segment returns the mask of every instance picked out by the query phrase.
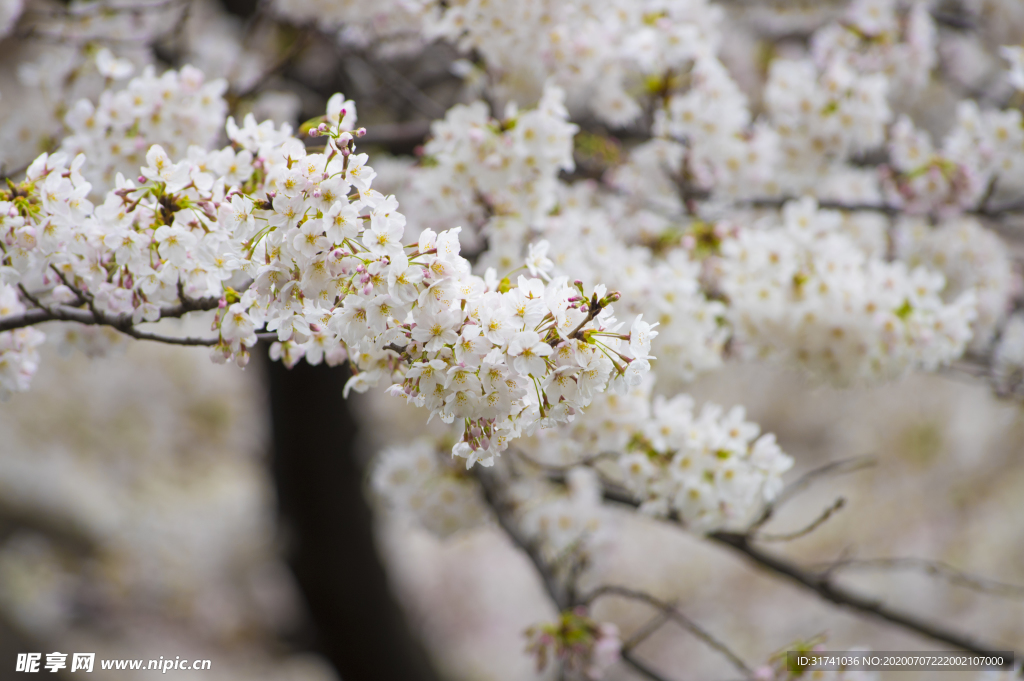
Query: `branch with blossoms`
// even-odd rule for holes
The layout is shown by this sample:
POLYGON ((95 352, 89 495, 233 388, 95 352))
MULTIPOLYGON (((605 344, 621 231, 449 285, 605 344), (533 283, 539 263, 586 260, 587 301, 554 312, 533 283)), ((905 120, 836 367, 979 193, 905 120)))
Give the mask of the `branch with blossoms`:
MULTIPOLYGON (((872 597, 864 596, 835 582, 835 574, 844 567, 906 567, 912 565, 922 569, 928 574, 938 575, 954 583, 978 590, 998 592, 1004 595, 1020 596, 1022 588, 985 579, 958 571, 948 566, 918 559, 882 559, 874 561, 841 561, 818 571, 807 569, 763 550, 757 544, 761 541, 773 539, 772 535, 762 536, 761 529, 779 506, 822 477, 859 470, 872 462, 864 457, 827 464, 809 472, 772 497, 754 521, 741 530, 715 530, 705 534, 708 539, 737 552, 758 567, 783 577, 833 603, 891 623, 922 636, 968 651, 983 654, 992 652, 996 648, 932 622, 890 607, 872 597)), ((606 501, 634 508, 642 507, 635 493, 618 485, 604 483, 602 493, 606 501)), ((661 514, 667 521, 693 526, 692 519, 688 520, 685 506, 661 514)), ((823 521, 819 517, 800 533, 806 533, 820 526, 823 521)), ((549 471, 549 478, 556 480, 564 479, 562 472, 549 471)))
MULTIPOLYGON (((759 568, 786 578, 841 607, 849 608, 898 626, 908 631, 953 647, 978 654, 992 654, 996 648, 940 626, 936 623, 902 612, 834 582, 834 575, 841 569, 917 569, 974 590, 1019 597, 1024 593, 1024 587, 997 582, 965 573, 942 563, 911 558, 840 561, 828 564, 823 571, 808 570, 756 547, 756 542, 763 539, 753 527, 746 532, 717 531, 706 535, 709 540, 738 552, 759 568)), ((555 575, 550 565, 544 561, 536 541, 524 536, 507 501, 501 500, 499 487, 489 473, 476 475, 481 484, 486 502, 513 543, 527 554, 554 603, 570 618, 574 607, 584 606, 579 612, 585 615, 596 600, 605 596, 618 596, 648 604, 661 613, 619 649, 621 660, 648 678, 664 681, 664 677, 636 656, 631 650, 668 621, 674 621, 728 660, 746 678, 751 678, 751 670, 730 648, 670 604, 646 592, 618 585, 605 585, 593 588, 581 597, 566 601, 566 594, 576 593, 576 584, 563 584, 555 575)), ((604 486, 603 494, 606 501, 635 508, 639 505, 630 493, 620 488, 604 486)), ((564 480, 560 471, 550 471, 549 480, 564 480)), ((825 474, 835 471, 835 464, 819 472, 825 474)), ((680 517, 671 515, 667 519, 678 524, 680 517)), ((803 486, 803 480, 791 489, 796 490, 803 486)))
MULTIPOLYGON (((477 472, 467 481, 424 442, 412 449, 396 447, 382 453, 373 475, 374 487, 389 503, 402 506, 426 525, 445 534, 473 525, 473 519, 492 516, 516 546, 526 554, 554 605, 566 618, 591 617, 589 608, 576 614, 573 608, 590 605, 598 594, 626 594, 658 609, 661 615, 643 627, 622 651, 622 661, 653 680, 665 678, 633 653, 634 646, 668 622, 674 620, 734 663, 741 658, 719 639, 655 596, 617 585, 598 585, 582 591, 580 584, 592 563, 591 542, 602 501, 654 516, 735 552, 759 569, 784 578, 830 602, 956 648, 979 653, 991 653, 995 647, 929 620, 890 606, 837 581, 843 569, 906 569, 911 567, 979 591, 1019 597, 1019 587, 986 580, 931 561, 908 559, 839 562, 822 568, 806 567, 761 548, 763 542, 786 541, 819 530, 846 502, 836 501, 799 531, 775 534, 763 530, 779 508, 811 485, 829 476, 853 473, 875 464, 873 457, 857 457, 824 465, 783 486, 781 476, 793 463, 770 434, 762 434, 757 425, 746 421, 741 407, 724 412, 710 403, 698 411, 689 396, 651 397, 649 384, 622 395, 602 397, 589 405, 588 420, 539 431, 515 447, 514 455, 496 469, 477 472), (551 485, 568 490, 568 497, 549 489, 551 485)), ((550 625, 547 642, 572 659, 586 659, 584 652, 569 646, 563 625, 550 625)))
POLYGON ((605 668, 618 659, 653 681, 665 681, 663 677, 636 656, 632 650, 667 621, 674 621, 712 649, 723 655, 747 679, 751 672, 744 662, 724 644, 673 606, 645 592, 612 585, 598 587, 578 596, 577 573, 571 573, 566 580, 559 579, 553 567, 545 558, 538 539, 527 536, 520 527, 520 519, 516 517, 515 504, 506 499, 504 489, 509 484, 500 482, 493 471, 478 471, 473 475, 481 488, 484 501, 511 542, 526 554, 543 583, 545 591, 560 613, 559 623, 529 628, 526 632, 529 643, 526 651, 537 658, 538 672, 546 667, 549 655, 559 659, 565 672, 580 672, 589 679, 599 679, 605 668), (618 596, 645 603, 656 608, 662 617, 626 641, 621 642, 615 625, 594 621, 589 615, 591 606, 598 600, 610 596, 618 596))
MULTIPOLYGON (((674 622, 700 640, 706 645, 727 659, 734 668, 742 674, 743 678, 751 677, 752 671, 743 660, 727 646, 672 605, 661 600, 646 592, 626 587, 611 585, 604 585, 596 588, 587 593, 581 600, 583 604, 589 606, 599 599, 605 597, 618 597, 644 603, 658 610, 661 616, 656 622, 667 620, 674 622)), ((657 626, 650 626, 631 638, 623 647, 623 655, 629 654, 629 650, 656 631, 657 626)))
MULTIPOLYGON (((151 314, 155 319, 143 320, 133 314, 110 314, 98 309, 87 300, 83 291, 67 283, 62 283, 49 290, 48 294, 56 300, 65 300, 65 303, 43 304, 37 296, 22 290, 22 296, 35 306, 19 314, 12 314, 0 317, 0 332, 24 328, 51 321, 73 322, 86 325, 106 326, 139 340, 148 340, 176 345, 209 346, 217 344, 217 339, 177 337, 151 333, 140 330, 137 325, 145 321, 154 321, 160 319, 179 318, 189 313, 216 309, 221 301, 213 298, 193 299, 185 297, 178 304, 162 308, 151 314), (80 307, 68 305, 80 301, 80 307), (73 297, 69 298, 66 291, 70 291, 73 297)), ((66 282, 61 273, 55 270, 62 281, 66 282)))
MULTIPOLYGON (((989 645, 931 622, 889 607, 872 597, 862 595, 833 581, 835 570, 829 569, 819 572, 805 569, 785 559, 773 555, 756 546, 758 537, 755 533, 715 532, 707 535, 709 540, 736 551, 758 567, 785 578, 835 604, 882 620, 924 637, 970 652, 988 654, 996 650, 996 646, 989 645)), ((638 505, 629 495, 612 489, 605 489, 605 498, 615 503, 634 507, 638 505)), ((984 585, 988 580, 964 577, 963 581, 984 585)), ((1021 587, 1011 587, 1015 594, 1021 587)), ((888 559, 895 561, 914 559, 888 559)))
MULTIPOLYGON (((611 309, 620 294, 547 274, 546 244, 540 243, 522 266, 500 279, 493 269, 478 278, 460 253, 459 229, 424 230, 414 244, 403 244, 405 219, 395 198, 371 190, 374 173, 365 154, 355 153, 355 105, 338 95, 329 101, 326 114, 309 128, 310 136, 328 140, 322 152, 309 153, 287 126, 228 121, 227 131, 235 146, 209 153, 194 148, 187 160, 174 162, 160 145, 151 146, 137 184, 121 176, 98 208, 87 199, 92 186, 82 174, 86 156, 43 155, 28 168, 25 180, 0 196, 6 299, 19 291, 34 309, 13 298, 0 316, 0 330, 22 330, 45 321, 69 321, 111 327, 136 338, 211 347, 213 360, 245 364, 260 333, 277 333, 271 356, 292 364, 303 357, 311 363, 348 361, 354 373, 344 389, 362 392, 386 379, 390 393, 428 410, 447 424, 459 419, 464 434, 452 451, 470 466, 490 466, 511 440, 540 426, 569 421, 599 393, 639 384, 650 369, 650 341, 659 334, 638 315, 626 334, 611 309), (138 330, 140 323, 211 309, 214 339, 172 338, 138 330)), ((19 380, 1 387, 24 390, 25 375, 34 369, 37 335, 4 352, 7 365, 20 365, 19 380)))

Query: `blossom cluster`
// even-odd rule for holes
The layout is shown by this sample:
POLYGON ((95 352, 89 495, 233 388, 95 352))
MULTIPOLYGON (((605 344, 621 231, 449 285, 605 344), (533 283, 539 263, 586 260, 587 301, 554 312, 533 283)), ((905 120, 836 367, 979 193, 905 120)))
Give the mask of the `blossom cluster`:
POLYGON ((710 402, 697 411, 693 398, 682 393, 669 398, 660 395, 652 397, 652 384, 646 383, 623 395, 605 394, 588 411, 587 418, 549 431, 542 431, 516 446, 544 465, 569 465, 585 462, 616 478, 634 494, 643 512, 660 516, 675 515, 689 530, 700 533, 740 528, 781 490, 781 477, 794 461, 779 448, 772 434, 762 434, 757 424, 746 421, 742 406, 726 411, 710 402), (616 462, 612 469, 601 466, 604 458, 616 462))
POLYGON ((928 82, 932 70, 938 60, 937 49, 937 30, 926 3, 916 2, 903 6, 887 0, 853 0, 846 8, 841 19, 830 23, 814 34, 811 49, 812 54, 819 63, 842 60, 861 73, 887 73, 899 89, 895 94, 899 96, 906 90, 916 95, 928 82))
POLYGON ((386 448, 376 455, 370 479, 372 488, 382 501, 400 514, 414 518, 418 524, 439 537, 447 537, 460 531, 477 527, 488 519, 489 513, 484 504, 477 484, 462 467, 454 464, 449 456, 442 456, 434 442, 421 438, 410 443, 386 448))
POLYGON ((881 146, 886 138, 886 127, 892 116, 887 99, 889 83, 882 74, 858 72, 844 60, 835 59, 822 65, 804 59, 777 59, 772 62, 764 95, 766 108, 771 122, 780 139, 780 170, 784 174, 766 188, 783 194, 808 191, 820 181, 822 171, 833 170, 854 154, 861 154, 881 146))
MULTIPOLYGON (((536 109, 511 109, 507 118, 500 120, 489 117, 484 103, 454 107, 443 121, 434 123, 432 139, 424 146, 428 162, 407 171, 407 191, 401 195, 416 222, 428 226, 459 221, 477 226, 488 247, 477 259, 476 269, 512 270, 519 263, 551 259, 554 274, 577 277, 588 287, 603 281, 623 295, 619 306, 660 323, 661 332, 653 343, 653 353, 663 358, 662 369, 686 379, 719 365, 727 331, 720 322, 724 315, 723 304, 706 298, 699 283, 700 264, 680 248, 658 255, 647 244, 672 227, 664 217, 614 194, 604 193, 596 183, 568 183, 558 178, 559 171, 573 169, 573 135, 577 128, 568 121, 560 89, 549 86, 536 109)), ((639 168, 636 182, 647 181, 639 168)))
POLYGON ((993 353, 992 368, 993 378, 998 389, 1010 393, 1019 392, 1024 385, 1024 315, 1017 313, 1010 317, 1003 329, 997 345, 993 353))
POLYGON ((815 200, 808 198, 784 206, 782 224, 743 230, 722 242, 720 287, 729 300, 728 309, 740 352, 756 357, 776 357, 804 367, 812 373, 841 384, 867 380, 884 380, 899 376, 916 367, 932 369, 961 355, 970 340, 977 307, 973 289, 967 289, 947 304, 940 296, 946 284, 942 275, 919 266, 911 270, 906 263, 866 256, 841 229, 841 218, 835 211, 819 210, 815 200))
MULTIPOLYGON (((87 3, 23 15, 23 0, 0 0, 0 35, 9 35, 0 87, 19 81, 25 97, 0 120, 0 162, 9 173, 45 149, 20 182, 0 191, 0 398, 28 388, 44 337, 32 319, 59 320, 65 341, 93 355, 126 335, 156 337, 148 322, 204 314, 207 338, 171 340, 212 346, 212 358, 244 365, 258 339, 274 341, 269 355, 290 365, 348 362, 354 372, 345 394, 379 385, 453 426, 444 446, 424 440, 382 451, 370 480, 381 497, 441 537, 482 524, 490 517, 469 467, 491 466, 514 439, 519 455, 497 473, 518 523, 553 570, 591 545, 602 526, 599 479, 628 488, 644 512, 677 518, 697 533, 740 528, 776 496, 792 459, 739 408, 699 405, 675 386, 732 359, 779 359, 839 385, 883 380, 951 363, 965 351, 991 355, 990 377, 1004 394, 1024 386, 1024 318, 1013 302, 1021 287, 1006 243, 987 221, 1012 212, 1024 188, 1024 50, 1019 44, 1024 15, 1020 0, 850 0, 841 11, 810 1, 797 8, 691 0, 380 0, 273 0, 246 26, 211 3, 148 0, 118 5, 87 3), (340 64, 355 87, 384 82, 416 109, 425 99, 456 102, 412 160, 389 161, 403 177, 392 196, 360 150, 355 104, 336 94, 306 140, 282 126, 241 117, 254 94, 301 73, 304 100, 340 64), (386 59, 415 51, 426 70, 447 68, 464 82, 456 94, 444 78, 388 77, 386 59), (189 67, 127 79, 132 69, 165 58, 164 49, 189 67), (68 43, 18 56, 29 33, 68 43), (344 45, 344 65, 319 48, 332 37, 344 45), (936 26, 951 17, 972 23, 970 32, 936 26), (645 379, 656 354, 660 397, 645 379), (455 46, 462 59, 429 44, 439 38, 455 46), (588 164, 588 144, 609 152, 588 164), (565 486, 535 472, 565 472, 565 486), (175 36, 155 49, 153 39, 174 29, 175 36), (302 42, 316 30, 315 55, 302 42)), ((612 658, 618 635, 581 611, 531 632, 531 653, 596 677, 612 658)), ((295 119, 298 97, 278 94, 277 121, 295 119)), ((757 679, 797 678, 769 664, 757 679)))
MULTIPOLYGON (((420 438, 410 443, 386 447, 375 455, 370 479, 373 492, 393 512, 441 538, 486 525, 492 517, 477 482, 445 449, 450 438, 420 438)), ((521 529, 535 544, 549 563, 557 568, 575 556, 594 548, 600 543, 601 519, 601 491, 595 470, 581 466, 568 471, 564 485, 557 485, 533 476, 517 478, 509 484, 507 500, 521 529)))
POLYGON ((386 56, 410 54, 423 48, 429 40, 423 35, 425 23, 429 21, 432 10, 438 5, 437 0, 384 0, 373 3, 360 2, 356 0, 275 0, 272 4, 274 13, 296 24, 314 23, 326 32, 334 32, 341 44, 359 49, 369 49, 386 56))
POLYGON ((673 173, 677 180, 705 190, 715 188, 732 195, 763 191, 762 187, 771 179, 771 171, 778 164, 779 140, 776 132, 763 124, 752 125, 747 99, 721 62, 713 56, 704 56, 695 60, 689 75, 691 85, 685 92, 672 95, 663 108, 657 111, 653 132, 656 136, 676 141, 675 149, 670 150, 680 167, 673 173))
POLYGON ((488 240, 489 265, 508 270, 519 260, 529 235, 529 226, 550 212, 557 204, 558 172, 574 170, 573 137, 579 128, 568 121, 569 115, 563 104, 564 93, 560 88, 549 86, 536 107, 522 111, 510 104, 501 120, 492 118, 485 102, 453 106, 442 119, 431 125, 431 137, 423 147, 424 159, 411 181, 415 219, 425 221, 422 226, 435 227, 455 220, 476 226, 488 240))
POLYGON ((556 570, 572 571, 573 567, 604 545, 609 527, 602 513, 602 491, 598 474, 592 467, 574 466, 565 473, 565 485, 555 485, 533 476, 525 476, 509 484, 509 499, 513 502, 520 527, 539 549, 543 558, 556 570))
POLYGON ((585 606, 562 612, 557 622, 529 627, 525 633, 528 643, 526 651, 537 659, 537 672, 543 671, 552 659, 562 663, 567 671, 581 673, 587 678, 594 680, 602 678, 605 670, 619 658, 621 645, 618 629, 614 624, 597 622, 591 618, 585 606))
POLYGON ((700 226, 692 226, 680 237, 680 230, 649 213, 637 212, 619 197, 603 194, 596 185, 579 183, 560 191, 559 210, 541 223, 541 233, 551 244, 549 254, 557 272, 571 272, 585 282, 603 281, 622 294, 619 308, 658 322, 658 335, 652 343, 652 352, 659 358, 658 374, 666 379, 691 380, 698 375, 721 366, 729 331, 726 322, 726 305, 709 295, 703 284, 703 268, 692 233, 699 231, 700 226), (664 249, 658 247, 658 238, 667 235, 681 244, 664 249))
POLYGON ((772 434, 761 435, 759 426, 746 420, 743 407, 735 407, 725 413, 718 405, 707 403, 696 413, 693 399, 686 395, 678 395, 670 399, 655 397, 649 420, 633 434, 619 463, 627 486, 642 502, 641 511, 658 515, 677 514, 688 528, 704 532, 737 527, 750 519, 751 514, 773 499, 782 487, 782 474, 792 466, 793 460, 783 453, 772 434))
POLYGON ((227 132, 235 146, 212 152, 192 146, 186 159, 175 162, 159 144, 149 148, 138 185, 120 175, 99 207, 89 201, 91 186, 81 172, 86 156, 45 155, 35 161, 4 207, 5 271, 9 280, 35 287, 53 304, 87 305, 97 320, 157 321, 170 306, 195 306, 203 299, 220 300, 212 328, 217 332, 213 358, 245 363, 261 329, 278 334, 273 353, 291 364, 303 355, 310 363, 350 361, 354 374, 345 389, 363 391, 383 380, 394 381, 391 390, 449 423, 457 418, 465 424, 464 438, 453 450, 471 466, 478 460, 486 465, 525 429, 570 420, 602 390, 639 383, 650 368, 650 342, 658 333, 639 316, 625 334, 611 307, 618 294, 545 274, 550 265, 539 247, 515 281, 491 271, 478 278, 460 253, 459 229, 423 231, 415 243, 403 244, 405 221, 395 198, 372 190, 373 171, 365 154, 354 153, 355 105, 336 94, 312 135, 328 138, 323 151, 309 153, 287 126, 228 121, 227 132))
POLYGON ((89 163, 83 167, 84 175, 98 193, 113 187, 116 173, 142 166, 152 145, 160 144, 170 158, 182 157, 193 144, 204 150, 191 153, 202 154, 216 142, 223 130, 227 107, 224 95, 228 83, 221 78, 206 82, 202 72, 187 65, 179 71, 169 70, 158 76, 151 66, 139 76, 131 80, 123 90, 105 90, 95 105, 87 99, 81 99, 70 107, 64 119, 69 135, 62 140, 59 150, 72 157, 84 153, 89 163))
MULTIPOLYGON (((26 391, 39 365, 38 347, 45 341, 45 334, 34 328, 23 328, 0 333, 0 399, 7 399, 12 393, 26 391)), ((9 284, 0 283, 0 319, 25 312, 26 308, 19 298, 17 289, 9 284)), ((0 201, 0 210, 4 210, 4 205, 0 201)))
POLYGON ((570 106, 589 111, 600 120, 616 128, 633 124, 642 114, 642 99, 637 93, 652 87, 674 70, 682 70, 696 55, 713 52, 717 46, 721 9, 704 0, 682 3, 668 3, 657 0, 608 0, 602 3, 564 2, 557 0, 529 0, 512 5, 476 0, 437 4, 444 7, 436 19, 426 22, 423 32, 429 37, 444 37, 465 52, 474 51, 482 61, 466 72, 489 83, 490 90, 504 99, 524 101, 535 99, 549 78, 568 91, 570 106))
MULTIPOLYGON (((564 122, 565 113, 548 104, 523 114, 558 132, 549 142, 565 152, 542 173, 533 171, 542 165, 491 150, 523 148, 512 127, 487 117, 481 103, 471 125, 456 125, 470 109, 461 109, 434 132, 441 136, 428 144, 433 164, 412 173, 412 196, 448 198, 452 213, 481 225, 488 247, 479 259, 480 265, 508 269, 522 258, 550 257, 556 274, 569 271, 588 285, 599 279, 622 293, 621 306, 662 324, 654 352, 663 358, 662 371, 686 379, 720 364, 727 339, 739 355, 778 358, 804 366, 817 375, 837 383, 884 380, 917 367, 934 368, 960 355, 972 334, 977 348, 990 336, 1012 291, 1009 265, 997 236, 979 227, 976 249, 985 244, 985 261, 995 263, 978 281, 954 274, 951 268, 968 241, 947 241, 946 254, 933 259, 917 253, 909 246, 894 249, 904 260, 890 262, 894 242, 906 242, 880 212, 818 211, 812 199, 786 204, 780 227, 751 213, 727 220, 682 222, 665 219, 663 211, 681 210, 674 183, 681 181, 722 189, 730 163, 703 165, 707 173, 697 172, 702 146, 714 139, 704 124, 728 127, 728 116, 679 107, 663 122, 692 120, 673 134, 698 141, 685 146, 674 140, 654 140, 634 149, 627 163, 614 169, 609 180, 622 194, 601 192, 595 184, 562 182, 555 174, 568 155, 572 126, 564 122), (507 168, 504 184, 477 178, 469 169, 490 165, 507 168), (655 185, 653 206, 637 199, 652 196, 651 185, 655 185), (465 181, 443 184, 453 173, 465 181), (949 286, 934 274, 950 273, 949 286), (536 237, 548 242, 527 248, 536 237), (660 177, 668 186, 656 188, 660 177)), ((881 202, 881 187, 855 169, 832 172, 837 196, 881 202)), ((729 101, 728 75, 718 65, 705 71, 722 86, 712 101, 729 101)), ((757 186, 749 176, 734 174, 737 186, 757 186)), ((750 120, 741 113, 736 129, 746 128, 750 120)), ((879 144, 885 127, 876 124, 879 144)), ((723 138, 739 139, 734 131, 723 138)))
POLYGON ((1020 275, 1014 272, 1012 261, 1005 244, 994 232, 983 227, 977 219, 970 217, 957 217, 933 226, 918 218, 905 218, 897 223, 893 239, 901 259, 912 267, 922 265, 945 276, 945 286, 942 293, 944 299, 951 300, 967 291, 973 290, 976 300, 976 312, 969 349, 974 352, 984 353, 1009 312, 1009 303, 1021 288, 1020 275))

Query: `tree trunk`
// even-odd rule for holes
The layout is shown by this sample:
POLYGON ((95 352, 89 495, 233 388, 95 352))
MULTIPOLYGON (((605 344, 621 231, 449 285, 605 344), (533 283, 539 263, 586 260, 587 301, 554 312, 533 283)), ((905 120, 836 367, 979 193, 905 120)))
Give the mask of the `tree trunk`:
POLYGON ((348 368, 311 367, 303 361, 291 370, 266 358, 266 351, 257 351, 269 377, 273 451, 271 462, 282 523, 286 529, 288 560, 307 605, 314 632, 314 646, 331 661, 344 681, 434 681, 438 678, 391 590, 374 539, 371 512, 363 492, 364 475, 353 447, 358 426, 341 394, 348 368))

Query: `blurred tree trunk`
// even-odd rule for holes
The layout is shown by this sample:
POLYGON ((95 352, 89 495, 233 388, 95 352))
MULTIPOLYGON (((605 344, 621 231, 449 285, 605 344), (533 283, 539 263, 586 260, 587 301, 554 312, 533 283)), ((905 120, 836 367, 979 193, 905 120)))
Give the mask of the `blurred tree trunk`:
POLYGON ((353 446, 358 427, 341 393, 348 374, 347 368, 311 367, 303 361, 289 371, 279 362, 268 361, 265 350, 254 352, 265 365, 269 380, 273 451, 271 462, 281 519, 286 529, 288 560, 305 600, 314 631, 314 646, 331 661, 344 681, 434 681, 438 678, 389 586, 374 539, 371 512, 363 491, 364 474, 353 446))

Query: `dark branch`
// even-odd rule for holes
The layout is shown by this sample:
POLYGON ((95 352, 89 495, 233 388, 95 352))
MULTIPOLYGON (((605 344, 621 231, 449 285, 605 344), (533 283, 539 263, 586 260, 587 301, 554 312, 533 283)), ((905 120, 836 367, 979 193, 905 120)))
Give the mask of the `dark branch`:
POLYGON ((668 681, 668 679, 648 666, 636 657, 632 652, 627 650, 620 653, 622 661, 628 664, 638 672, 647 677, 653 681, 668 681))
POLYGON ((809 534, 825 523, 828 519, 842 508, 845 504, 845 499, 841 496, 831 506, 827 508, 813 521, 803 528, 792 533, 780 534, 773 534, 761 533, 753 534, 752 537, 759 541, 780 542, 791 541, 800 538, 809 534))
POLYGON ((837 475, 859 471, 875 464, 875 459, 870 456, 858 456, 829 463, 817 468, 813 469, 785 487, 765 508, 761 515, 750 527, 748 532, 754 532, 765 524, 772 516, 775 510, 808 487, 820 478, 831 475, 837 475))
POLYGON ((660 611, 649 622, 632 634, 627 640, 623 641, 621 651, 628 652, 637 646, 658 630, 671 619, 664 611, 660 611))
POLYGON ((1024 585, 1010 584, 977 576, 957 569, 941 561, 910 557, 898 558, 851 559, 832 562, 822 566, 830 574, 844 569, 860 570, 918 570, 953 584, 981 592, 1017 598, 1024 598, 1024 585))
POLYGON ((569 600, 568 593, 558 581, 544 559, 537 543, 524 535, 513 518, 512 508, 502 494, 500 481, 496 479, 495 474, 476 466, 473 471, 474 476, 478 481, 482 489, 485 501, 494 513, 499 524, 515 545, 527 555, 542 580, 545 590, 560 612, 572 606, 569 600))
POLYGON ((376 124, 367 129, 367 134, 357 140, 360 145, 374 145, 384 147, 388 149, 414 147, 424 143, 429 134, 431 121, 427 120, 416 120, 407 122, 376 124))
MULTIPOLYGON (((709 540, 738 552, 759 567, 786 578, 835 604, 896 625, 922 636, 967 651, 985 655, 997 652, 993 647, 917 617, 889 607, 880 602, 834 583, 829 573, 820 574, 798 566, 784 559, 772 555, 751 544, 751 537, 746 534, 722 532, 706 535, 709 540)), ((621 490, 605 488, 604 495, 606 500, 636 508, 640 505, 632 496, 621 490)))
MULTIPOLYGON (((108 326, 139 340, 149 340, 178 345, 197 346, 210 346, 218 344, 216 339, 201 339, 164 336, 139 330, 134 323, 130 314, 111 315, 96 309, 84 309, 59 305, 55 305, 45 308, 35 308, 18 315, 12 315, 0 319, 0 332, 23 328, 50 321, 75 322, 88 325, 108 326)), ((179 318, 188 312, 212 310, 218 307, 219 299, 211 298, 193 299, 185 298, 178 304, 161 309, 160 318, 179 318)))
POLYGON ((237 92, 228 92, 226 97, 233 107, 239 102, 259 93, 270 81, 273 77, 284 70, 311 45, 315 34, 310 30, 305 30, 295 38, 276 61, 272 64, 259 76, 255 82, 244 90, 237 92))
POLYGON ((675 607, 645 592, 619 586, 608 585, 597 588, 583 599, 583 603, 589 604, 601 597, 612 595, 643 602, 659 610, 662 614, 688 631, 707 645, 721 654, 746 677, 751 676, 751 671, 743 661, 724 644, 687 617, 675 607))
POLYGON ((752 545, 746 535, 734 533, 719 532, 708 535, 708 539, 737 551, 758 566, 766 569, 816 593, 830 602, 896 625, 925 637, 950 645, 956 648, 986 656, 996 651, 993 647, 915 616, 904 613, 889 607, 875 599, 867 597, 834 583, 828 573, 818 574, 799 567, 781 558, 772 555, 752 545))

